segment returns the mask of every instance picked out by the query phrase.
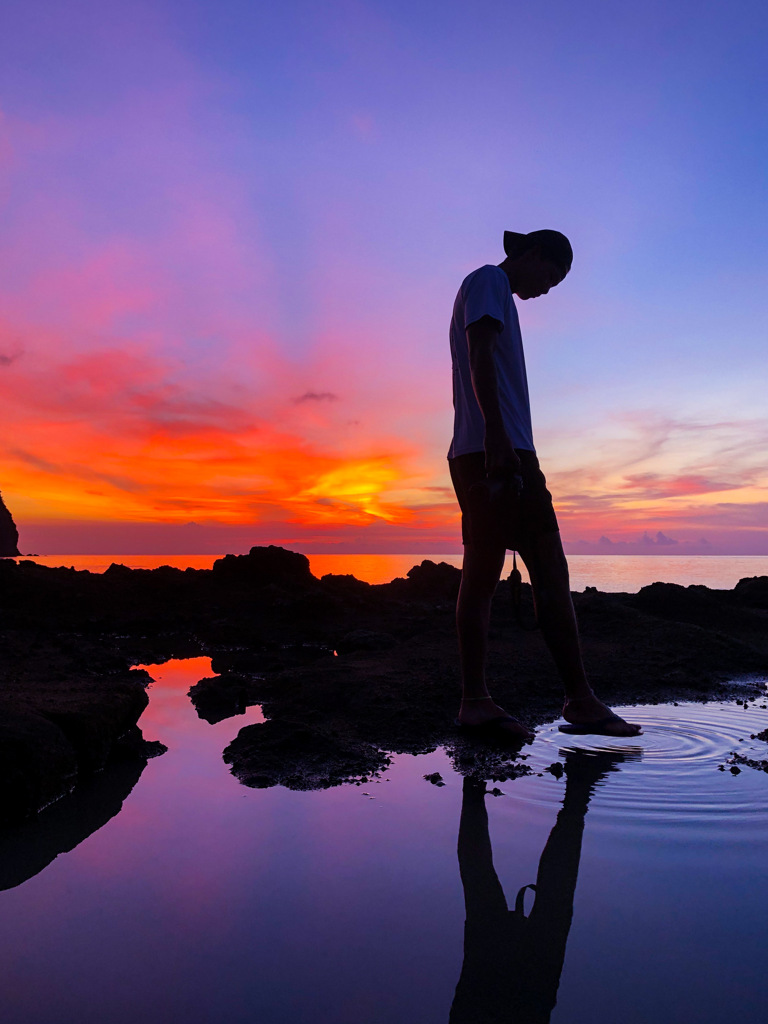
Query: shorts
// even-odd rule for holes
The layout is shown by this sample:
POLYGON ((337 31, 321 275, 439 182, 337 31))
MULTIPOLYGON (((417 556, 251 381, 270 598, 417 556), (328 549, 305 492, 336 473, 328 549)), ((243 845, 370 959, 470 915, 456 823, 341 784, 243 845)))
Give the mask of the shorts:
POLYGON ((462 538, 464 545, 480 546, 516 550, 524 549, 527 541, 539 535, 559 532, 559 527, 544 475, 539 466, 538 458, 532 450, 515 449, 520 461, 523 486, 519 496, 510 501, 493 503, 470 498, 470 488, 486 480, 484 452, 464 454, 448 460, 451 478, 462 513, 462 538))

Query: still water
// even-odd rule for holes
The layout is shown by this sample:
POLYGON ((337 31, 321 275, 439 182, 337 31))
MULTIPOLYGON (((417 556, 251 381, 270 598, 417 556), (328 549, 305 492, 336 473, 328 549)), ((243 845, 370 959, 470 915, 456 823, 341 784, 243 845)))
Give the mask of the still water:
MULTIPOLYGON (((636 592, 642 587, 658 581, 688 586, 694 584, 720 589, 732 589, 741 578, 768 574, 768 556, 570 555, 569 560, 572 590, 581 591, 589 585, 606 592, 636 592)), ((454 553, 427 553, 423 554, 309 554, 310 570, 319 577, 327 573, 350 574, 371 584, 380 584, 405 575, 411 567, 426 559, 461 566, 462 555, 454 553)), ((114 562, 133 568, 150 569, 164 564, 179 568, 210 569, 219 555, 36 555, 33 560, 47 566, 65 566, 102 573, 114 562)), ((507 575, 512 567, 512 555, 508 554, 505 571, 507 575)), ((527 580, 526 568, 521 564, 523 578, 527 580)))
MULTIPOLYGON (((397 757, 391 768, 373 782, 316 792, 244 789, 229 773, 220 752, 244 724, 262 720, 258 708, 213 726, 199 719, 185 693, 193 683, 212 672, 209 659, 199 658, 146 667, 155 680, 141 724, 146 737, 167 743, 168 753, 150 761, 117 814, 34 876, 0 893, 0 1018, 10 1024, 167 1024, 448 1024, 537 1021, 588 1024, 764 1024, 768 997, 764 953, 768 939, 768 774, 748 768, 732 775, 728 759, 733 751, 764 759, 768 746, 750 735, 768 727, 767 701, 653 706, 618 710, 644 725, 645 735, 629 741, 567 737, 546 725, 526 752, 530 775, 484 788, 456 774, 446 753, 397 757), (438 771, 442 787, 423 779, 438 771)), ((33 829, 0 839, 0 867, 28 858, 35 842, 66 849, 54 804, 33 829)))

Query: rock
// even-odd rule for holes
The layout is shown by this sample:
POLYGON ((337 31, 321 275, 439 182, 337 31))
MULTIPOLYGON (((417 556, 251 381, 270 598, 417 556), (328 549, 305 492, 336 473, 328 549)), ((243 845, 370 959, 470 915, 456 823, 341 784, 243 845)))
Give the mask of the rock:
POLYGON ((245 713, 246 707, 257 702, 251 699, 251 690, 248 680, 240 676, 229 674, 202 679, 191 687, 188 694, 200 718, 212 725, 231 717, 245 713))
POLYGON ((740 603, 753 607, 763 609, 768 609, 768 576, 741 578, 734 589, 734 595, 740 603))
POLYGON ((0 493, 0 557, 16 556, 20 553, 18 549, 18 531, 11 514, 4 502, 0 493))
POLYGON ((268 721, 264 723, 244 727, 224 751, 223 758, 239 781, 252 788, 268 788, 279 784, 293 790, 323 789, 349 782, 369 780, 389 765, 391 759, 382 751, 370 744, 339 736, 323 729, 287 722, 268 721))
POLYGON ((722 625, 725 618, 732 619, 734 612, 719 601, 717 593, 703 586, 695 585, 686 587, 675 584, 657 582, 643 588, 629 600, 630 605, 653 615, 680 622, 690 622, 698 625, 716 628, 722 625))
POLYGON ((136 723, 147 703, 146 673, 124 671, 116 675, 90 675, 85 667, 74 668, 72 661, 77 655, 60 644, 46 644, 42 637, 27 638, 33 649, 13 635, 3 644, 4 680, 0 698, 0 823, 19 821, 66 795, 79 782, 103 768, 116 756, 146 756, 135 749, 136 723), (20 664, 11 660, 14 653, 24 658, 20 664))
POLYGON ((348 633, 343 637, 338 646, 339 653, 344 653, 356 651, 379 651, 388 650, 396 645, 397 641, 390 633, 381 633, 368 630, 355 630, 348 633))
POLYGON ((78 765, 75 750, 61 729, 54 723, 34 711, 6 705, 0 707, 0 826, 19 821, 57 800, 73 789, 78 775, 78 765))
POLYGON ((423 776, 424 780, 429 782, 438 787, 442 787, 446 785, 440 773, 438 772, 434 772, 432 773, 426 774, 423 776))
MULTIPOLYGON (((123 746, 144 742, 128 735, 146 704, 143 679, 127 665, 207 654, 220 678, 200 681, 189 693, 202 718, 217 722, 255 703, 263 704, 269 722, 243 731, 228 751, 235 774, 249 784, 311 788, 362 777, 387 761, 388 752, 424 752, 444 743, 462 773, 501 780, 529 772, 523 764, 456 740, 453 724, 460 688, 453 605, 461 574, 451 565, 424 560, 402 579, 378 586, 339 576, 313 577, 306 556, 277 547, 256 547, 246 556, 226 556, 210 570, 134 570, 114 565, 104 575, 0 559, 0 700, 19 726, 2 763, 17 795, 5 804, 14 814, 30 813, 105 765, 123 746)), ((733 592, 657 584, 636 594, 602 594, 592 588, 574 596, 588 671, 598 693, 609 702, 625 703, 745 695, 747 683, 732 681, 751 674, 750 692, 764 696, 756 680, 768 674, 768 610, 761 607, 766 577, 743 580, 733 592)), ((562 700, 562 685, 540 634, 519 628, 510 609, 509 584, 501 583, 493 603, 488 671, 494 697, 530 726, 557 716, 562 700)), ((524 619, 532 619, 530 587, 521 588, 524 619)))
POLYGON ((269 584, 289 584, 310 585, 317 580, 310 572, 309 560, 305 555, 276 546, 272 545, 266 547, 252 547, 248 555, 240 556, 229 554, 215 561, 212 570, 214 576, 220 579, 236 580, 258 586, 265 586, 269 584))
POLYGON ((435 563, 430 560, 423 560, 420 565, 414 566, 408 571, 406 579, 398 578, 387 584, 383 584, 380 589, 408 598, 438 602, 455 602, 461 579, 461 571, 453 565, 443 562, 435 563))

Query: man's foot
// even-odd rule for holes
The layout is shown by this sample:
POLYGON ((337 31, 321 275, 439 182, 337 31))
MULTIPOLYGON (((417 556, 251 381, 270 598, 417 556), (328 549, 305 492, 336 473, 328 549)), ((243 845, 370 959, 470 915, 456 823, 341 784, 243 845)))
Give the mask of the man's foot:
POLYGON ((579 734, 596 734, 620 737, 632 737, 642 734, 642 729, 640 725, 628 722, 616 715, 601 701, 594 695, 566 700, 563 710, 563 716, 574 728, 561 727, 561 731, 579 734))
POLYGON ((511 740, 525 740, 534 738, 534 734, 516 719, 495 703, 490 696, 484 699, 470 700, 462 700, 459 714, 455 723, 468 731, 474 731, 492 733, 497 737, 502 739, 507 737, 511 740))

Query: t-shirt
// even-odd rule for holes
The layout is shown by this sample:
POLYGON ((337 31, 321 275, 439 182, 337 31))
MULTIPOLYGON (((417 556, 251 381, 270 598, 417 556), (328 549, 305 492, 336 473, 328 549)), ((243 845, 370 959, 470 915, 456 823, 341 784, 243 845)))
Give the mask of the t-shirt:
POLYGON ((513 447, 534 451, 527 378, 518 316, 508 278, 502 269, 493 265, 486 265, 471 273, 463 282, 456 297, 450 329, 453 376, 454 433, 448 457, 484 451, 484 420, 472 386, 466 328, 483 317, 490 316, 502 325, 494 347, 499 402, 503 425, 513 447))

